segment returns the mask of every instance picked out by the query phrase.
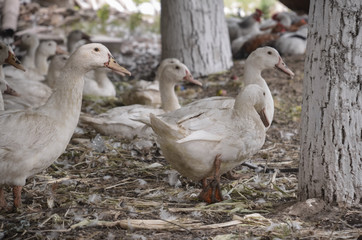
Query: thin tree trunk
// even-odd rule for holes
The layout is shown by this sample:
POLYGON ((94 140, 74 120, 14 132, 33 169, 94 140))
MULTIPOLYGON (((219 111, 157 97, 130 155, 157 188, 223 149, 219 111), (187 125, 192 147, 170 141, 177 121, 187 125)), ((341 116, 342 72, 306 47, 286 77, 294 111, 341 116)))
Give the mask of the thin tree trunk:
POLYGON ((193 75, 196 77, 226 70, 230 68, 233 64, 232 60, 230 44, 228 37, 227 26, 223 10, 224 6, 222 0, 161 0, 161 24, 162 46, 162 59, 173 57, 178 59, 188 66, 193 75))
POLYGON ((362 2, 358 0, 311 0, 309 16, 310 27, 308 37, 307 55, 305 63, 304 91, 303 98, 301 142, 301 156, 299 176, 299 194, 300 200, 316 197, 324 199, 327 203, 337 203, 341 205, 352 205, 361 203, 362 199, 362 43, 362 2))
POLYGON ((17 23, 19 12, 20 3, 19 0, 5 0, 4 3, 4 5, 2 9, 2 19, 1 28, 2 30, 11 29, 15 31, 17 30, 17 23))

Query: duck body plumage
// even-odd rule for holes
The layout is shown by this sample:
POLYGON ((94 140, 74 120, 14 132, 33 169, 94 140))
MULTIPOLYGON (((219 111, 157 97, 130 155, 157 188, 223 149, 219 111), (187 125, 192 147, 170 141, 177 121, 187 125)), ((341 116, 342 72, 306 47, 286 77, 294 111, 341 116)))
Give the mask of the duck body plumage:
POLYGON ((174 90, 175 84, 184 80, 200 85, 202 84, 195 80, 194 80, 187 67, 178 61, 176 62, 171 61, 166 64, 162 65, 162 73, 160 73, 160 90, 162 103, 162 107, 161 109, 150 106, 136 104, 118 107, 111 109, 104 113, 97 116, 93 116, 81 115, 81 122, 91 126, 99 132, 105 135, 112 135, 128 139, 132 139, 136 137, 149 138, 153 132, 145 123, 149 122, 149 114, 152 113, 157 115, 166 112, 174 110, 180 107, 177 96, 174 90))
POLYGON ((151 81, 153 82, 142 80, 138 80, 140 81, 135 81, 130 84, 134 85, 128 90, 121 94, 122 100, 122 101, 125 105, 138 104, 152 106, 157 108, 161 106, 161 99, 159 87, 159 81, 151 81))
POLYGON ((99 114, 96 118, 84 115, 81 116, 81 121, 85 123, 89 124, 98 132, 104 135, 113 136, 121 136, 127 139, 132 139, 137 136, 138 137, 146 137, 152 135, 152 129, 148 127, 143 123, 138 121, 134 121, 133 119, 143 118, 151 113, 160 114, 165 112, 161 109, 152 107, 138 104, 133 104, 135 105, 124 106, 111 109, 106 112, 102 114, 99 114))
POLYGON ((0 134, 0 158, 7 161, 0 161, 0 184, 9 184, 17 186, 24 186, 27 178, 41 171, 46 168, 56 160, 64 151, 74 130, 70 122, 62 123, 58 120, 29 109, 25 112, 21 111, 12 111, 0 114, 1 133, 0 134), (19 141, 20 136, 32 136, 30 137, 24 137, 19 141), (53 128, 59 126, 61 124, 66 127, 53 128), (64 132, 65 128, 70 130, 64 132))
POLYGON ((298 31, 294 32, 289 32, 285 33, 276 41, 275 45, 276 49, 280 52, 281 55, 291 55, 304 54, 306 50, 307 38, 308 30, 307 25, 303 25, 298 31))
MULTIPOLYGON (((257 151, 263 146, 265 139, 265 127, 258 114, 248 103, 243 106, 234 104, 233 108, 222 108, 202 109, 186 116, 179 118, 178 110, 159 116, 151 115, 151 125, 157 136, 157 141, 160 146, 165 159, 170 163, 172 167, 178 171, 184 176, 196 181, 203 179, 212 175, 214 158, 219 155, 222 160, 220 168, 220 174, 224 173, 232 169, 257 151)), ((245 88, 243 92, 247 91, 251 88, 257 88, 259 92, 264 91, 258 86, 253 84, 245 88)))
POLYGON ((88 73, 85 78, 85 82, 83 91, 83 95, 86 96, 107 97, 115 97, 116 95, 116 90, 114 85, 107 75, 108 70, 106 69, 97 69, 88 73))
POLYGON ((18 96, 8 95, 4 95, 4 102, 6 110, 15 109, 24 109, 30 107, 37 107, 42 105, 46 103, 47 99, 49 98, 52 93, 52 89, 45 84, 41 82, 33 81, 23 79, 19 79, 10 79, 8 85, 18 93, 18 96))
POLYGON ((26 70, 26 72, 24 72, 14 69, 6 67, 4 70, 5 76, 10 78, 36 81, 41 81, 45 80, 45 76, 47 73, 49 65, 48 58, 56 54, 57 46, 56 42, 52 41, 45 41, 41 42, 37 48, 35 55, 34 63, 32 64, 30 59, 27 61, 29 66, 26 70), (34 67, 30 67, 30 66, 34 65, 34 67))
POLYGON ((147 105, 152 106, 157 108, 161 106, 162 104, 160 90, 160 76, 163 71, 165 66, 174 63, 182 63, 178 59, 174 58, 167 58, 162 61, 159 65, 156 72, 154 81, 149 81, 141 80, 132 82, 133 87, 121 94, 121 96, 125 105, 138 104, 147 105))
MULTIPOLYGON (((12 110, 0 112, 0 185, 6 184, 16 186, 23 186, 27 178, 43 170, 53 163, 64 151, 78 123, 81 108, 83 87, 84 83, 83 77, 85 73, 98 67, 107 67, 119 72, 128 73, 125 69, 116 64, 114 59, 107 48, 100 44, 89 44, 81 47, 70 57, 63 69, 64 72, 56 82, 55 90, 44 105, 35 108, 31 108, 23 110, 12 110)), ((14 206, 18 207, 21 203, 14 200, 14 206)), ((13 199, 20 199, 20 195, 13 199)))
MULTIPOLYGON (((281 69, 290 75, 294 75, 287 67, 280 57, 278 53, 274 48, 268 47, 264 47, 258 49, 251 54, 248 58, 245 63, 245 70, 243 79, 245 87, 250 84, 256 84, 262 88, 265 92, 266 96, 266 115, 271 124, 274 113, 274 101, 270 90, 265 80, 261 75, 261 73, 264 69, 276 67, 281 69), (270 51, 271 55, 268 54, 270 51)), ((201 111, 207 109, 212 109, 216 108, 223 109, 229 109, 233 107, 235 102, 235 99, 231 97, 212 97, 208 98, 197 100, 183 107, 174 113, 176 118, 186 117, 192 114, 196 111, 201 111)))
POLYGON ((10 87, 8 82, 6 81, 5 76, 3 70, 3 64, 5 63, 9 64, 18 69, 23 71, 25 70, 23 66, 24 65, 21 65, 19 60, 18 60, 10 47, 4 43, 0 41, 0 111, 4 111, 5 107, 3 96, 3 92, 9 94, 15 94, 16 96, 16 92, 10 87))

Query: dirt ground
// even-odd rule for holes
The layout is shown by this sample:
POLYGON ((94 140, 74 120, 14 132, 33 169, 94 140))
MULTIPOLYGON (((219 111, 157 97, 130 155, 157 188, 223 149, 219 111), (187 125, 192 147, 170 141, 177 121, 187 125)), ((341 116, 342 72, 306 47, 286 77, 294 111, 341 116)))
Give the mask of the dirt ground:
MULTIPOLYGON (((285 62, 295 74, 293 80, 275 69, 267 70, 263 74, 273 94, 275 103, 275 115, 262 150, 251 158, 250 162, 256 169, 244 166, 235 169, 235 173, 242 175, 239 179, 233 180, 223 175, 221 179, 224 202, 208 205, 197 200, 201 184, 186 179, 170 168, 155 142, 136 139, 130 142, 120 138, 100 135, 94 130, 86 126, 79 126, 64 154, 52 165, 42 173, 28 179, 22 194, 22 207, 16 211, 0 211, 0 239, 172 239, 209 239, 220 240, 245 239, 362 239, 362 209, 346 209, 335 206, 327 206, 321 201, 313 199, 303 203, 297 203, 300 120, 304 61, 304 56, 283 57, 285 62)), ((236 61, 230 71, 198 79, 203 83, 203 88, 189 85, 178 87, 177 93, 182 105, 197 99, 216 95, 221 93, 235 97, 243 83, 242 81, 244 61, 236 61)), ((95 114, 122 104, 121 99, 84 99, 83 112, 95 114)), ((32 11, 31 14, 41 13, 44 21, 48 19, 44 13, 53 11, 53 18, 56 10, 43 9, 43 11, 32 11)), ((6 188, 6 197, 9 205, 12 201, 11 188, 6 188)), ((123 83, 115 79, 119 94, 123 83)), ((141 75, 135 70, 131 70, 134 76, 141 75)), ((29 13, 24 10, 24 16, 29 13)))
MULTIPOLYGON (((249 160, 252 164, 280 170, 265 172, 260 168, 256 170, 241 166, 234 171, 242 176, 236 181, 222 176, 222 190, 226 201, 215 204, 207 205, 198 201, 197 197, 201 186, 177 174, 163 158, 155 142, 136 140, 131 142, 112 137, 98 135, 94 130, 83 126, 83 132, 75 134, 65 153, 50 167, 45 171, 28 180, 23 192, 23 206, 16 212, 1 212, 0 217, 0 239, 353 239, 362 238, 361 209, 339 209, 316 201, 312 208, 306 204, 295 205, 297 198, 297 171, 299 155, 299 129, 302 95, 302 84, 304 56, 284 57, 288 66, 296 73, 294 80, 273 69, 262 73, 269 85, 275 100, 275 117, 262 150, 249 160)), ((230 71, 200 79, 204 84, 203 88, 186 85, 178 91, 182 103, 186 103, 198 98, 217 95, 222 89, 227 95, 235 96, 242 85, 243 61, 237 61, 230 71)), ((104 111, 120 102, 103 99, 96 101, 84 101, 83 112, 104 111)), ((10 188, 6 198, 11 201, 10 188)))

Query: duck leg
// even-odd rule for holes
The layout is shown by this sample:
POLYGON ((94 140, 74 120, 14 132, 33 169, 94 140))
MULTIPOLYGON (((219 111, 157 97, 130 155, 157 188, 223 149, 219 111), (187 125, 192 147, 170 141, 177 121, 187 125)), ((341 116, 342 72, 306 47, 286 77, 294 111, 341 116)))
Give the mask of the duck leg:
POLYGON ((5 89, 4 94, 6 94, 14 96, 20 96, 17 92, 8 85, 5 86, 7 87, 6 90, 5 89))
POLYGON ((19 208, 21 205, 21 196, 22 186, 14 186, 13 189, 14 206, 15 208, 19 208))
POLYGON ((220 154, 219 154, 215 157, 214 164, 214 176, 210 183, 208 185, 207 182, 207 178, 202 179, 202 183, 203 189, 200 194, 198 199, 206 202, 210 204, 218 202, 223 201, 223 199, 220 188, 220 169, 221 161, 220 154))
POLYGON ((7 206, 5 198, 5 196, 3 187, 1 187, 0 190, 0 209, 5 209, 7 206))

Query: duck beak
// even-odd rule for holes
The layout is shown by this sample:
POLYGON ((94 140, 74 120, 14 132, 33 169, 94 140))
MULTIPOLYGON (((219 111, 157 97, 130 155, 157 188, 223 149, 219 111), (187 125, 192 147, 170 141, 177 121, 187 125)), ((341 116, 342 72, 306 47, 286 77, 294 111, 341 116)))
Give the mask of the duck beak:
POLYGON ((15 46, 19 46, 22 42, 21 38, 18 39, 13 42, 14 47, 15 46))
POLYGON ((104 66, 110 69, 120 75, 125 76, 125 74, 129 74, 127 75, 131 76, 131 73, 126 69, 118 64, 116 60, 109 54, 108 53, 109 59, 109 61, 105 63, 104 62, 104 66))
POLYGON ((274 66, 278 69, 287 74, 293 78, 294 77, 294 73, 290 70, 284 62, 280 56, 279 58, 279 62, 274 66))
POLYGON ((57 45, 56 48, 56 54, 58 55, 63 54, 67 54, 68 56, 69 53, 61 48, 61 47, 57 45))
POLYGON ((264 108, 259 112, 257 113, 259 114, 262 121, 265 127, 269 127, 270 124, 265 112, 265 108, 264 108))
POLYGON ((187 70, 186 71, 186 75, 183 79, 188 82, 195 84, 199 86, 202 86, 202 83, 199 81, 194 79, 190 72, 187 70))
POLYGON ((15 96, 20 96, 17 92, 8 85, 6 83, 6 91, 5 89, 4 94, 15 96))
POLYGON ((14 67, 24 71, 24 72, 26 71, 24 67, 21 64, 21 63, 14 54, 10 51, 8 51, 8 57, 5 61, 5 63, 7 63, 14 66, 14 67))

